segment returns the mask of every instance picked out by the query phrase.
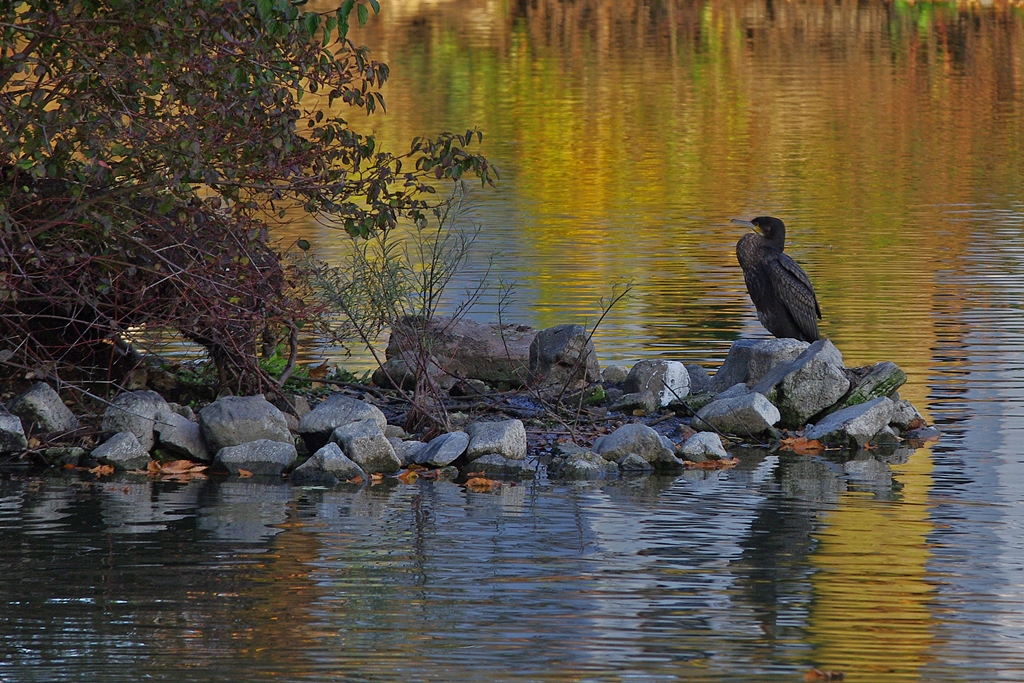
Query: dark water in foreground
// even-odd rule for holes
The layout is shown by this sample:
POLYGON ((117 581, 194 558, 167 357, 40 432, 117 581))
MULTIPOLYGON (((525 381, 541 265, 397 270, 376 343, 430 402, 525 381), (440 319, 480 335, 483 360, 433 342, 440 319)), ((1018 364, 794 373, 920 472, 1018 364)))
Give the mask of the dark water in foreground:
MULTIPOLYGON (((799 681, 811 666, 845 672, 847 682, 1024 681, 1024 94, 1024 13, 1010 4, 569 1, 418 3, 394 2, 359 36, 393 67, 388 116, 366 123, 393 147, 420 133, 478 125, 485 131, 485 151, 505 172, 498 191, 478 194, 473 216, 484 225, 480 253, 500 252, 496 275, 519 283, 509 318, 537 326, 594 319, 611 282, 633 280, 635 294, 605 320, 596 339, 603 362, 662 356, 716 365, 736 337, 761 335, 731 250, 741 233, 727 219, 773 212, 791 227, 789 250, 810 272, 826 315, 822 327, 852 365, 893 359, 909 372, 903 393, 945 432, 941 442, 885 461, 869 453, 848 465, 821 458, 749 453, 729 472, 576 485, 539 481, 482 494, 441 483, 384 484, 353 491, 302 490, 279 482, 219 480, 181 484, 57 475, 0 478, 0 681, 785 681, 799 681)), ((308 237, 327 258, 343 247, 335 233, 307 223, 281 229, 283 238, 308 237)))

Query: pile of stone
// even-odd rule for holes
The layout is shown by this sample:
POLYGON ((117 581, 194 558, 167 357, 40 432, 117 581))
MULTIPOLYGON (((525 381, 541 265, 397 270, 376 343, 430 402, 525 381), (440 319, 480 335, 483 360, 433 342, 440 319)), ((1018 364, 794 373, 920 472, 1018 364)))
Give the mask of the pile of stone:
MULTIPOLYGON (((594 479, 629 473, 681 470, 687 462, 729 458, 726 446, 743 442, 763 444, 781 439, 784 429, 831 447, 851 449, 891 445, 937 435, 911 403, 898 396, 907 375, 891 361, 860 368, 846 368, 840 351, 827 339, 810 344, 792 339, 737 340, 714 377, 698 365, 662 360, 645 360, 629 368, 613 366, 600 371, 591 338, 580 325, 562 325, 537 332, 529 328, 434 321, 431 365, 452 391, 489 391, 491 386, 527 384, 539 394, 602 405, 601 410, 649 417, 666 408, 691 416, 687 439, 678 445, 645 423, 626 424, 588 446, 558 444, 547 469, 555 477, 594 479)), ((486 476, 533 476, 537 466, 527 459, 527 436, 520 419, 473 423, 423 444, 387 422, 384 412, 372 404, 337 392, 311 409, 305 398, 293 397, 283 411, 263 396, 219 398, 195 414, 190 407, 169 403, 152 390, 124 392, 106 409, 101 426, 110 437, 90 454, 93 460, 124 470, 145 470, 151 459, 185 459, 212 465, 214 470, 276 476, 287 473, 296 484, 329 485, 393 474, 410 467, 432 468, 450 476, 475 472, 486 476), (300 463, 300 452, 312 454, 300 463)), ((16 452, 29 448, 26 433, 52 436, 77 430, 78 420, 49 385, 38 382, 0 411, 0 452, 16 452)), ((388 361, 375 379, 383 386, 408 383, 416 355, 407 353, 414 341, 399 330, 389 346, 388 361)), ((64 448, 57 461, 76 465, 86 453, 82 448, 64 448)))

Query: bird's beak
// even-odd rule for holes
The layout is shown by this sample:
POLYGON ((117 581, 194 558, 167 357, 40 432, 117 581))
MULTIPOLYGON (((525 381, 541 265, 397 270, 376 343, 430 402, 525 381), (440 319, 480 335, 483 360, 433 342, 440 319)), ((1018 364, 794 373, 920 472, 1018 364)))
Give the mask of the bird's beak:
POLYGON ((731 223, 744 226, 749 228, 753 230, 759 234, 763 234, 760 228, 752 222, 748 220, 733 218, 735 219, 731 219, 731 223))

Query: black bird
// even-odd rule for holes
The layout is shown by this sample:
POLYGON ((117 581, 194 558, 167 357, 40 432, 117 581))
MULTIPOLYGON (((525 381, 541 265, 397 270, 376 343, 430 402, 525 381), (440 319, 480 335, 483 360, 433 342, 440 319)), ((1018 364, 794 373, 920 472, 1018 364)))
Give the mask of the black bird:
POLYGON ((820 338, 816 319, 821 319, 821 312, 809 277, 794 260, 784 253, 785 239, 785 226, 782 220, 768 216, 759 216, 749 221, 736 219, 731 222, 751 227, 756 233, 746 234, 738 241, 736 249, 737 259, 743 271, 747 289, 762 325, 777 338, 792 338, 813 343, 820 338))

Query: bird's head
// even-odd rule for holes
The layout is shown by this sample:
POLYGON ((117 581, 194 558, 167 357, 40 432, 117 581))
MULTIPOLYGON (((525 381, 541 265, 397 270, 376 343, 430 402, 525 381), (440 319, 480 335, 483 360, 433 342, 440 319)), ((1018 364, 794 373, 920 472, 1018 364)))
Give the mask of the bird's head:
POLYGON ((746 226, 752 229, 781 251, 784 247, 786 230, 783 221, 777 218, 769 216, 759 216, 750 220, 732 219, 733 223, 746 226))

